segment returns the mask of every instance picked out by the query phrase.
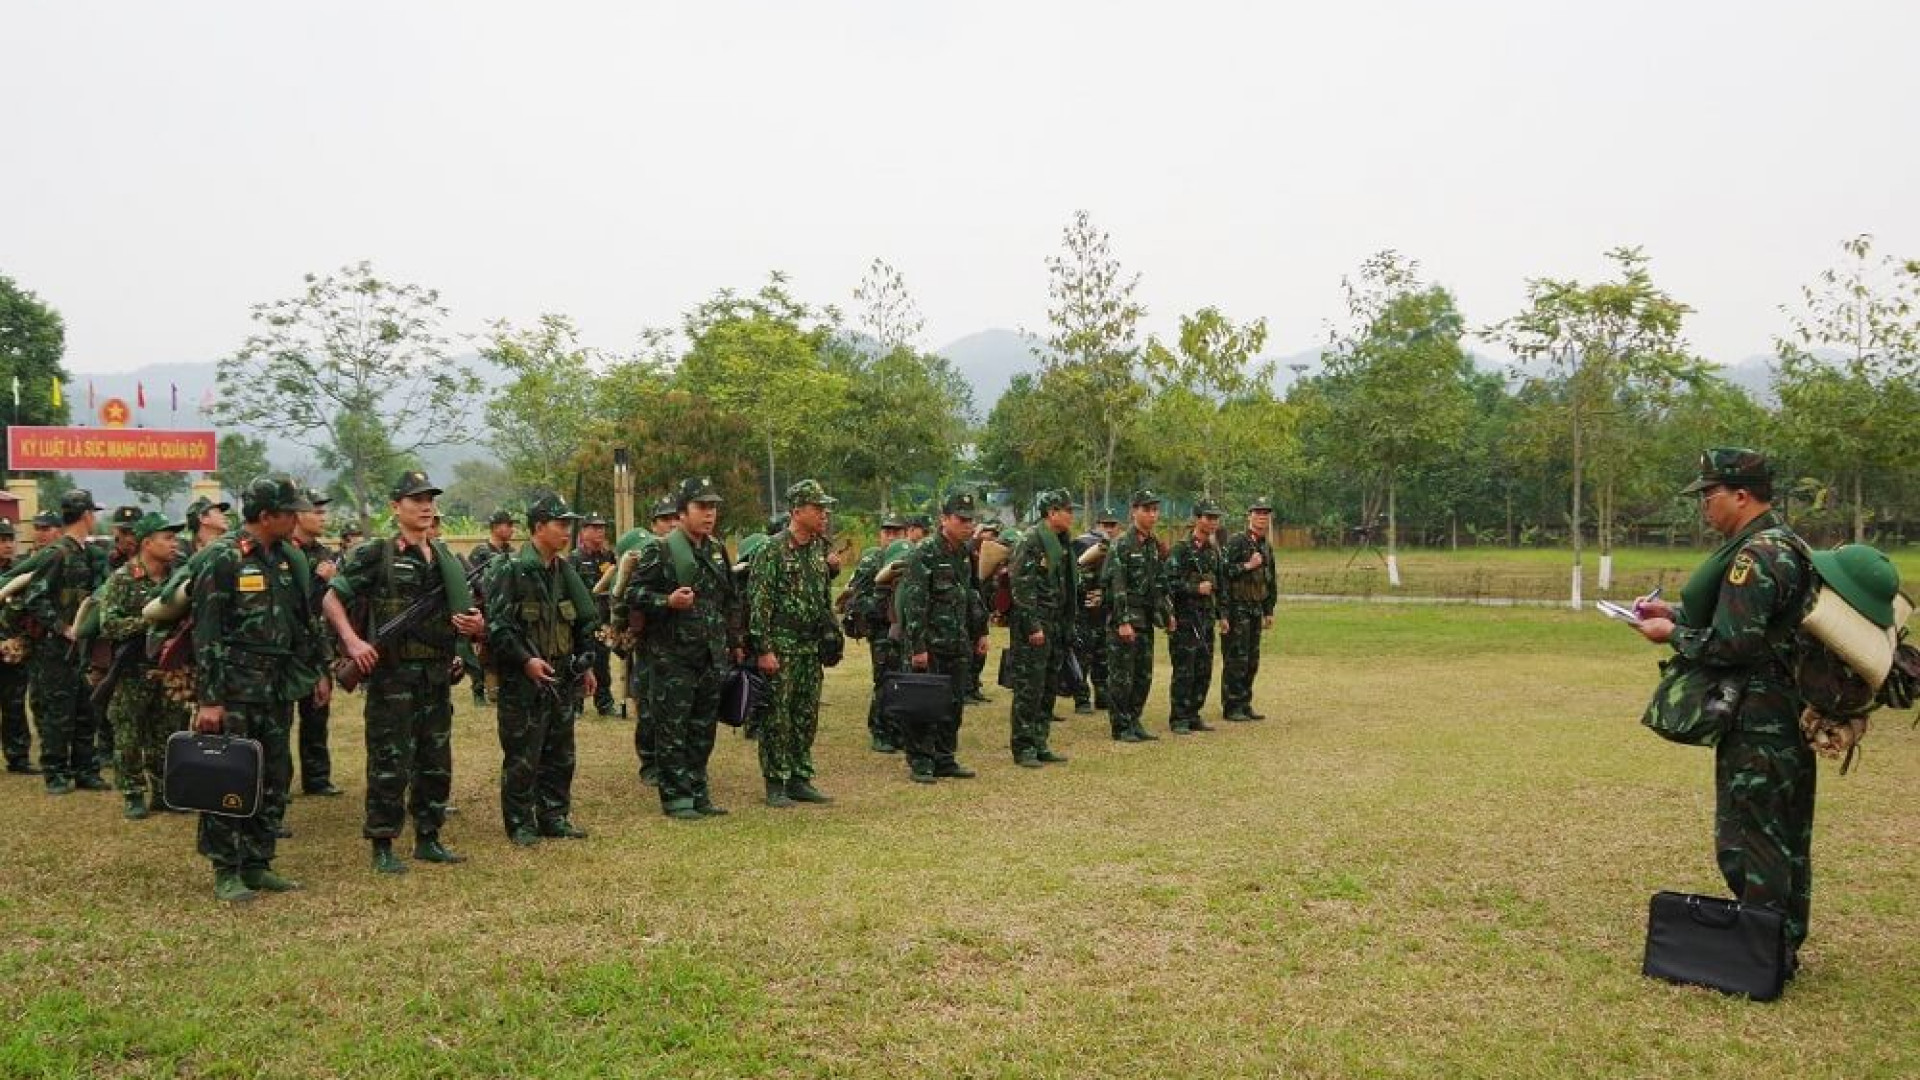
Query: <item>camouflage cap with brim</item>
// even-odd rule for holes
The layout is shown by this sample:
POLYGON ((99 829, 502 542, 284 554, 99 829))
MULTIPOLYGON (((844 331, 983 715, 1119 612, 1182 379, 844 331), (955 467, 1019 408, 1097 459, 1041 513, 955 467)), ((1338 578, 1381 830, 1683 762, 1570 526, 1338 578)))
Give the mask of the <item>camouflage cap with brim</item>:
POLYGON ((327 505, 332 501, 330 497, 318 489, 308 488, 305 493, 307 499, 314 509, 318 509, 327 505))
POLYGON ((1043 491, 1037 495, 1035 505, 1036 515, 1042 517, 1058 509, 1073 510, 1075 506, 1071 492, 1063 488, 1043 491))
POLYGON ((1249 504, 1248 513, 1262 512, 1271 513, 1274 509, 1271 497, 1263 495, 1257 497, 1249 504))
POLYGON ((932 518, 926 514, 913 514, 906 519, 906 527, 911 529, 932 530, 932 518))
POLYGON ((1103 506, 1096 521, 1101 524, 1118 524, 1122 520, 1117 508, 1110 506, 1103 506))
POLYGON ((1868 545, 1850 544, 1833 550, 1812 552, 1812 561, 1823 583, 1841 596, 1849 605, 1882 629, 1895 628, 1894 600, 1900 593, 1900 573, 1886 554, 1868 545))
POLYGON ((811 479, 803 479, 787 488, 786 497, 789 507, 795 508, 808 505, 831 507, 839 501, 827 494, 823 486, 818 481, 811 479))
POLYGON ((1193 512, 1195 517, 1222 517, 1222 510, 1218 503, 1209 498, 1201 498, 1195 502, 1193 512))
POLYGON ((199 497, 189 504, 185 512, 185 517, 190 525, 196 523, 205 512, 211 509, 218 509, 222 514, 231 511, 231 503, 224 501, 218 501, 205 497, 199 497))
POLYGON ((682 509, 694 503, 722 504, 724 500, 717 486, 707 476, 683 479, 676 492, 676 506, 682 509))
POLYGON ((437 495, 442 493, 442 489, 433 484, 425 472, 418 470, 409 470, 398 478, 390 491, 390 499, 396 501, 406 498, 424 494, 437 495))
POLYGON ((972 520, 977 516, 977 502, 973 492, 957 491, 949 494, 942 504, 941 511, 943 515, 972 520))
POLYGON ((667 495, 654 503, 651 510, 651 516, 654 521, 664 518, 677 518, 679 514, 679 509, 673 497, 667 495))
POLYGON ((178 533, 186 528, 185 521, 171 521, 157 513, 148 512, 130 525, 136 540, 143 540, 155 534, 169 532, 178 533))
POLYGON ((96 503, 90 491, 86 489, 77 488, 69 491, 62 496, 59 503, 60 509, 63 513, 75 513, 96 512, 106 509, 96 503))
POLYGON ((1759 451, 1743 448, 1714 448, 1701 452, 1698 467, 1698 478, 1681 490, 1681 495, 1694 495, 1718 486, 1739 486, 1770 483, 1775 475, 1766 456, 1759 451))
POLYGON ((63 524, 59 512, 49 510, 41 512, 34 517, 32 523, 37 528, 60 528, 63 524))
POLYGON ((314 505, 308 501, 302 489, 288 477, 268 477, 262 476, 251 481, 243 493, 243 511, 250 516, 255 513, 302 512, 312 510, 314 505))
POLYGON ((137 506, 121 506, 114 509, 111 516, 110 521, 113 526, 123 528, 130 528, 142 519, 143 513, 137 506))
POLYGON ((903 515, 896 513, 890 513, 885 515, 879 524, 879 528, 891 530, 905 530, 908 526, 908 519, 903 515))
POLYGON ((499 509, 492 514, 488 521, 489 526, 518 524, 516 517, 511 511, 504 509, 499 509))
POLYGON ((586 513, 581 520, 582 527, 589 527, 594 526, 607 527, 610 523, 605 517, 597 513, 586 513))
POLYGON ((14 539, 16 534, 14 523, 0 518, 0 538, 7 539, 14 539))
POLYGON ((559 495, 547 495, 533 501, 527 512, 529 526, 546 521, 570 521, 580 518, 578 514, 572 511, 559 495))
POLYGON ((1163 501, 1161 495, 1149 488, 1145 488, 1134 491, 1131 500, 1131 506, 1136 507, 1158 505, 1163 501))

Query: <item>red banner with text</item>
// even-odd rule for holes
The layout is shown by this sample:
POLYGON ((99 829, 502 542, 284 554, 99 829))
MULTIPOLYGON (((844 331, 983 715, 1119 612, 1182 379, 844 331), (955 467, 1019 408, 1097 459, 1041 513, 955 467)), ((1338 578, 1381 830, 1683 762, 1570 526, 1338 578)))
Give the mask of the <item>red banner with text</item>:
POLYGON ((11 426, 7 428, 8 466, 13 470, 90 470, 211 471, 217 468, 216 436, 213 431, 126 429, 78 427, 29 427, 11 426))

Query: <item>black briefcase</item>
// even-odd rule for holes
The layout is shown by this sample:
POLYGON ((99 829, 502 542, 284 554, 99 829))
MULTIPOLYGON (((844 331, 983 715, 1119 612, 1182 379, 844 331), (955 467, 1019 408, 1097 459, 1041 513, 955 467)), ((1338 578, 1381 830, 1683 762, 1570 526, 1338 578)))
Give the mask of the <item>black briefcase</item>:
POLYGON ((903 671, 888 674, 881 687, 881 712, 884 718, 902 730, 922 730, 929 725, 957 723, 956 706, 953 698, 951 677, 947 675, 903 671))
POLYGON ((767 681, 757 670, 749 666, 741 665, 732 669, 722 687, 718 719, 720 723, 733 727, 739 727, 745 724, 764 697, 767 689, 767 681))
POLYGON ((262 793, 263 755, 261 743, 251 739, 182 731, 173 733, 167 741, 162 795, 170 808, 241 818, 253 817, 258 810, 262 793))
POLYGON ((1065 649, 1064 659, 1057 671, 1058 679, 1055 686, 1056 696, 1073 697, 1077 696, 1085 685, 1086 678, 1078 659, 1070 649, 1065 649))
POLYGON ((997 685, 1003 688, 1011 690, 1015 689, 1010 669, 1009 660, 1012 650, 1008 648, 1002 650, 998 664, 996 680, 997 685))
POLYGON ((1643 975, 1673 982, 1702 986, 1764 1002, 1776 999, 1783 993, 1787 969, 1787 950, 1783 914, 1771 909, 1748 906, 1728 899, 1663 891, 1653 895, 1650 903, 1643 975))

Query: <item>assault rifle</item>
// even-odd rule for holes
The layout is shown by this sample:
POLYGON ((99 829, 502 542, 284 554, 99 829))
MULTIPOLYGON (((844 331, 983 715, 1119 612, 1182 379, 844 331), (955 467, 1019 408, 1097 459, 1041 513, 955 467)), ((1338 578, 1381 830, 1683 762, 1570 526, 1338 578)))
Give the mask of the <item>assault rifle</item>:
MULTIPOLYGON (((376 649, 383 649, 405 634, 429 616, 446 610, 445 583, 437 580, 430 589, 406 607, 376 627, 366 641, 376 649)), ((349 657, 334 664, 333 678, 340 689, 352 693, 365 677, 349 657)), ((488 564, 484 563, 469 570, 465 578, 467 587, 470 592, 475 588, 488 564)))
POLYGON ((118 683, 146 647, 145 632, 137 632, 114 650, 111 660, 103 675, 90 691, 89 703, 96 716, 104 717, 106 708, 118 683))

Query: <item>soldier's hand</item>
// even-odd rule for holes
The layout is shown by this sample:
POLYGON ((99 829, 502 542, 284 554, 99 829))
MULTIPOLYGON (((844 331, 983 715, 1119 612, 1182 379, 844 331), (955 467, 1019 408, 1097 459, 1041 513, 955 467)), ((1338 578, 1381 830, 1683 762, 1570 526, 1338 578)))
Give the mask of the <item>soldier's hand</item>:
POLYGON ((842 565, 842 557, 840 552, 836 551, 829 554, 826 558, 826 562, 830 571, 830 576, 837 576, 841 569, 842 565))
POLYGON ((1130 623, 1122 623, 1117 629, 1116 633, 1120 641, 1126 644, 1132 644, 1135 638, 1135 631, 1130 623))
POLYGON ((469 611, 451 616, 452 624, 458 633, 469 638, 478 638, 485 633, 485 618, 475 609, 469 609, 469 611))
POLYGON ((773 652, 765 652, 758 655, 757 666, 762 673, 770 676, 777 673, 780 669, 778 657, 773 652))
POLYGON ((317 708, 325 708, 329 705, 333 686, 332 679, 326 675, 322 675, 316 684, 312 692, 313 705, 317 708))
POLYGON ((1672 605, 1663 600, 1650 595, 1637 598, 1633 604, 1633 611, 1643 619, 1654 618, 1669 620, 1673 620, 1674 616, 1672 605))
POLYGON ((595 697, 598 689, 597 675, 590 669, 583 675, 582 687, 584 699, 591 699, 595 697))
POLYGON ((1263 616, 1261 625, 1263 630, 1272 629, 1274 622, 1274 617, 1270 615, 1263 616))
POLYGON ((380 660, 378 650, 364 640, 357 637, 353 640, 345 643, 348 655, 357 670, 363 675, 369 675, 380 660))
POLYGON ((1635 628, 1643 637, 1652 642, 1664 644, 1670 641, 1676 625, 1669 619, 1656 617, 1649 619, 1643 619, 1635 628))
POLYGON ((337 574, 337 566, 332 560, 321 562, 314 567, 314 573, 321 581, 329 581, 337 574))
POLYGON ((1170 634, 1176 632, 1178 628, 1178 621, 1176 617, 1169 615, 1167 619, 1167 629, 1170 634))
POLYGON ((976 655, 983 656, 987 655, 989 648, 989 638, 983 635, 976 639, 974 646, 974 651, 976 655))
POLYGON ((1256 551, 1243 566, 1244 570, 1251 571, 1259 569, 1264 563, 1263 555, 1256 551))
POLYGON ((528 659, 523 666, 523 673, 530 679, 538 684, 549 685, 554 682, 553 668, 547 661, 541 658, 536 657, 528 659))
POLYGON ((694 606, 696 595, 692 587, 682 586, 669 595, 667 601, 667 606, 673 610, 684 611, 694 606))
POLYGON ((929 654, 925 651, 911 655, 911 666, 918 671, 924 671, 928 668, 929 662, 929 654))
POLYGON ((204 705, 199 707, 194 718, 193 726, 195 731, 202 734, 218 734, 222 730, 225 710, 223 706, 204 705))
POLYGON ((1228 619, 1223 618, 1218 621, 1218 630, 1222 637, 1227 636, 1231 631, 1231 625, 1228 619))
POLYGON ((1046 636, 1043 630, 1037 630, 1027 635, 1027 642, 1030 646, 1037 647, 1043 647, 1046 643, 1046 636))
POLYGON ((1201 580, 1196 589, 1197 594, 1201 596, 1212 596, 1214 591, 1214 586, 1211 579, 1201 580))

